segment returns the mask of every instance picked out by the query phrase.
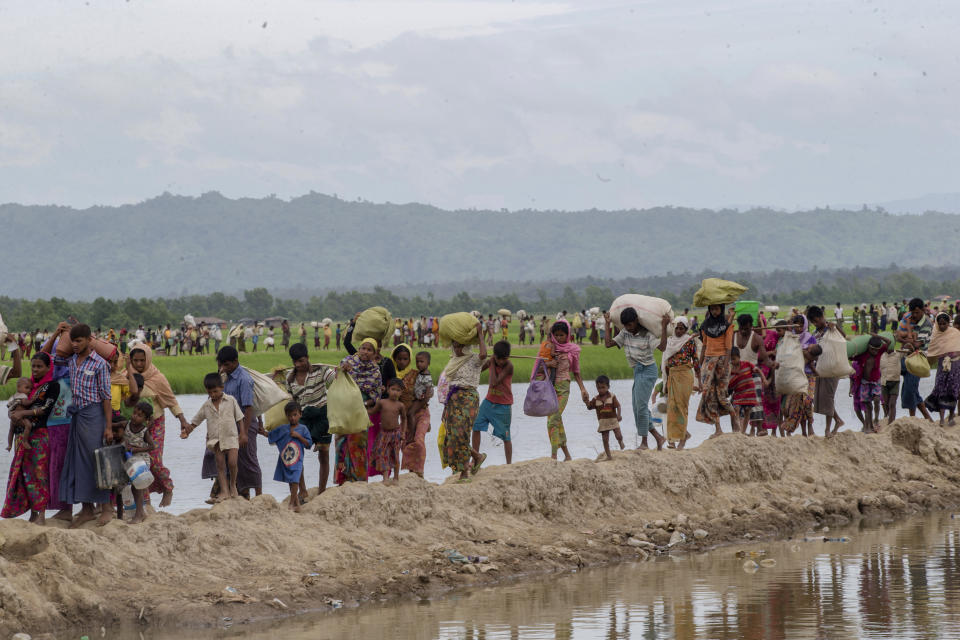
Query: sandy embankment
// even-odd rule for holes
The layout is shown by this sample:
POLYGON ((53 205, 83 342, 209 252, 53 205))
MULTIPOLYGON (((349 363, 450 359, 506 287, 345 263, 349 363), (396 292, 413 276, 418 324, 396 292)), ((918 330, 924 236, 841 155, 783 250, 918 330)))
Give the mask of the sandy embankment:
POLYGON ((453 586, 487 583, 509 575, 636 559, 652 544, 668 544, 674 529, 687 537, 671 551, 697 549, 752 537, 787 537, 818 523, 837 525, 863 516, 881 519, 960 504, 960 429, 943 430, 930 423, 905 417, 876 437, 847 431, 830 440, 794 437, 787 440, 726 435, 686 452, 623 452, 610 463, 533 461, 486 469, 469 485, 436 485, 405 475, 399 487, 356 484, 332 490, 308 503, 301 514, 291 514, 268 495, 249 502, 239 500, 177 516, 157 514, 138 527, 115 522, 104 528, 69 531, 54 527, 40 528, 20 520, 0 522, 0 633, 40 632, 76 625, 216 625, 227 615, 236 625, 247 619, 328 607, 330 598, 352 602, 373 598, 431 594, 453 586), (444 558, 444 548, 490 558, 474 575, 444 558), (709 534, 701 540, 693 536, 698 528, 709 534))

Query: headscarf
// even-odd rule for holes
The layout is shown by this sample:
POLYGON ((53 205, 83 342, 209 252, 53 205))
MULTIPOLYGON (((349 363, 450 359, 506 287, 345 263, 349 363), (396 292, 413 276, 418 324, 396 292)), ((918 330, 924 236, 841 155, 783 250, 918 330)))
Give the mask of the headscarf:
POLYGON ((795 321, 798 317, 802 319, 802 332, 797 334, 801 348, 806 348, 815 344, 816 344, 816 339, 808 332, 809 322, 805 315, 797 315, 792 319, 791 323, 796 325, 795 321))
MULTIPOLYGON (((960 331, 949 323, 946 331, 940 331, 939 325, 935 323, 931 338, 927 347, 927 356, 936 358, 941 357, 949 353, 960 352, 960 331)), ((944 316, 950 321, 949 315, 945 313, 941 313, 936 317, 944 316)))
MULTIPOLYGON (((687 330, 682 337, 677 337, 674 332, 668 336, 666 345, 662 355, 661 361, 665 363, 674 355, 679 352, 688 341, 694 336, 687 330)), ((688 320, 685 316, 679 316, 674 319, 674 325, 682 324, 689 329, 688 320)))
POLYGON ((150 396, 154 399, 161 410, 170 409, 174 416, 181 416, 183 412, 179 405, 167 379, 152 362, 153 355, 152 350, 148 345, 141 343, 135 345, 131 350, 131 358, 133 351, 140 350, 144 352, 146 360, 144 371, 141 375, 144 380, 144 388, 150 392, 150 396))
POLYGON ((396 378, 403 380, 407 374, 416 369, 414 362, 414 355, 412 350, 408 344, 404 343, 394 348, 391 353, 391 359, 396 370, 395 373, 396 378), (401 349, 405 349, 408 353, 410 357, 409 362, 406 368, 401 369, 397 363, 396 358, 397 352, 401 349))
MULTIPOLYGON (((383 384, 380 368, 376 362, 372 361, 363 361, 357 353, 344 358, 341 363, 348 362, 351 366, 350 375, 362 392, 369 399, 376 399, 380 397, 383 384)), ((376 342, 369 338, 363 341, 371 340, 376 347, 376 342)))
POLYGON ((727 320, 725 310, 725 304, 720 304, 720 314, 715 317, 708 308, 705 318, 701 326, 701 331, 710 338, 720 338, 725 334, 731 324, 727 320))
POLYGON ((570 364, 571 373, 580 373, 580 364, 579 360, 581 350, 580 346, 571 340, 572 336, 572 332, 569 322, 565 319, 560 319, 555 324, 561 324, 566 325, 568 337, 567 342, 563 343, 558 342, 554 336, 552 330, 549 337, 549 341, 552 345, 555 353, 562 353, 566 355, 570 364))
POLYGON ((48 368, 47 372, 39 381, 35 381, 32 376, 30 377, 31 385, 32 385, 30 393, 28 395, 28 401, 33 400, 36 393, 43 385, 53 380, 54 372, 54 368, 52 364, 52 358, 49 357, 49 354, 45 354, 43 351, 35 355, 33 359, 40 359, 40 353, 43 353, 47 356, 47 360, 48 368))
POLYGON ((778 341, 778 332, 774 329, 768 329, 765 334, 764 339, 764 347, 767 352, 771 353, 775 351, 778 341))
POLYGON ((462 355, 458 356, 451 344, 451 354, 450 359, 440 375, 445 379, 450 389, 457 387, 466 387, 475 388, 479 383, 479 366, 471 368, 464 369, 464 365, 471 361, 477 359, 477 355, 473 353, 470 345, 462 345, 462 355))

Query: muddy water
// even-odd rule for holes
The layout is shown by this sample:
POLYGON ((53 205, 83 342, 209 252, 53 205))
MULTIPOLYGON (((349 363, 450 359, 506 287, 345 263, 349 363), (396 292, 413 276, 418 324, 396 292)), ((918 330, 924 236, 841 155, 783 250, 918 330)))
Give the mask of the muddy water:
MULTIPOLYGON (((729 547, 701 554, 659 558, 646 562, 510 582, 493 587, 459 591, 437 599, 371 605, 245 628, 239 626, 205 634, 209 637, 312 639, 320 638, 469 639, 546 639, 671 638, 684 639, 877 638, 881 639, 960 637, 960 520, 943 513, 886 526, 829 531, 828 536, 850 536, 850 542, 807 542, 800 540, 729 547), (777 564, 747 574, 738 550, 762 551, 777 564)), ((158 639, 173 636, 148 634, 158 639)))

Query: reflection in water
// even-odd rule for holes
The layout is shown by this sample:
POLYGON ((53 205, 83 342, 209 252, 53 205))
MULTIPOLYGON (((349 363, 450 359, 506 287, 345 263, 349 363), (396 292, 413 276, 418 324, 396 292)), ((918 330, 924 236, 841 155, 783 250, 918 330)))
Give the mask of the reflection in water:
POLYGON ((740 548, 754 550, 765 549, 777 565, 748 575, 732 547, 696 555, 665 557, 646 563, 590 570, 463 591, 439 599, 361 607, 258 628, 228 630, 229 637, 360 638, 505 640, 510 639, 644 639, 648 638, 776 640, 790 638, 927 638, 960 637, 960 521, 940 513, 885 527, 856 529, 841 532, 852 537, 851 543, 793 542, 762 543, 740 548))

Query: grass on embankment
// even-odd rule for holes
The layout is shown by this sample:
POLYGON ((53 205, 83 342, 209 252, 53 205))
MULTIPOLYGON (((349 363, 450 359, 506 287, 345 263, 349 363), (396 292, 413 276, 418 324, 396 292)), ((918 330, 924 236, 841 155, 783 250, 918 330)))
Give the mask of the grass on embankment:
MULTIPOLYGON (((202 382, 204 375, 216 371, 215 357, 211 355, 156 356, 154 362, 167 378, 175 394, 205 394, 202 382)), ((601 346, 583 345, 581 356, 581 370, 584 381, 589 391, 594 394, 593 380, 601 374, 613 379, 631 378, 633 374, 621 350, 616 348, 608 349, 601 346)), ((240 364, 256 370, 266 372, 279 365, 291 366, 290 357, 280 349, 273 351, 240 354, 240 364)), ((428 350, 431 354, 431 371, 435 383, 450 357, 450 349, 417 349, 413 351, 428 350)), ((315 350, 310 346, 310 358, 313 363, 336 364, 347 355, 345 351, 315 350)), ((529 381, 534 360, 517 357, 514 361, 514 382, 520 383, 529 381)), ((512 355, 536 356, 537 347, 522 347, 513 345, 512 355)), ((0 389, 0 399, 7 399, 14 393, 15 381, 11 381, 0 389)), ((29 375, 29 363, 24 364, 24 373, 29 375)), ((488 375, 484 372, 481 383, 486 383, 488 375)), ((2 364, 10 364, 8 359, 2 364)), ((656 352, 658 362, 660 354, 656 352)))

